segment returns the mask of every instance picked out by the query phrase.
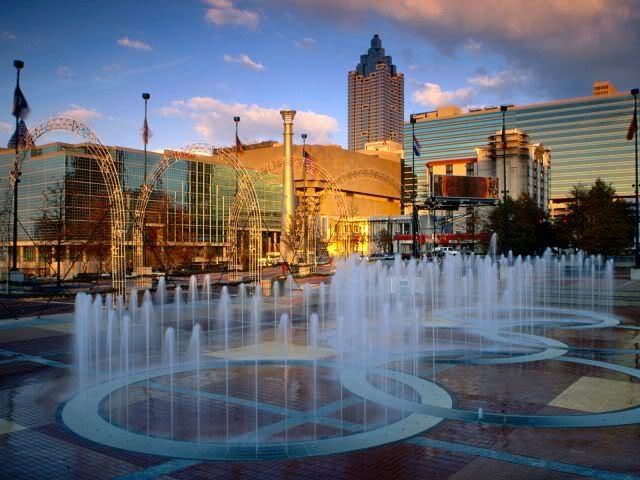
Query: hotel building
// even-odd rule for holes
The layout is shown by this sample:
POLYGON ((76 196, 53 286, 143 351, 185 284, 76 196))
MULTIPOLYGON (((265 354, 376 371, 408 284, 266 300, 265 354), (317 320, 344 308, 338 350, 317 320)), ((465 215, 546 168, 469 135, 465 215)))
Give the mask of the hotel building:
MULTIPOLYGON (((609 82, 595 82, 592 96, 518 106, 510 105, 506 113, 506 130, 517 129, 528 134, 530 144, 542 144, 552 152, 552 172, 549 183, 550 208, 552 215, 563 208, 570 195, 571 188, 577 184, 591 185, 599 177, 613 185, 619 197, 629 199, 633 196, 634 159, 633 144, 625 138, 633 110, 633 97, 628 93, 618 93, 609 82)), ((428 164, 465 159, 478 160, 478 149, 485 146, 489 138, 502 129, 502 114, 499 107, 489 107, 462 112, 458 107, 444 107, 437 110, 413 115, 416 120, 415 133, 421 145, 421 157, 415 159, 416 175, 418 180, 417 195, 419 203, 424 203, 428 195, 428 164)), ((412 147, 411 123, 405 122, 403 182, 411 186, 412 173, 410 168, 412 147)))

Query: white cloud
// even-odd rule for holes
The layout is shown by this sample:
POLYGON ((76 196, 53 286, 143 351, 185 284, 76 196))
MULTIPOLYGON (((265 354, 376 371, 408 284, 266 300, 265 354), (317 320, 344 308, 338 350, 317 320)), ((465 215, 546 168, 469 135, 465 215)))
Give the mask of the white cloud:
POLYGON ((16 35, 12 32, 8 31, 4 31, 0 33, 0 37, 5 40, 14 40, 16 39, 16 35))
POLYGON ((210 23, 216 26, 222 26, 227 24, 246 27, 253 30, 257 28, 260 18, 257 12, 248 10, 244 10, 236 8, 233 1, 229 0, 204 0, 211 7, 206 10, 206 20, 210 23))
MULTIPOLYGON (((160 113, 166 116, 179 117, 185 118, 193 122, 194 131, 203 139, 211 143, 226 145, 233 144, 234 127, 233 116, 240 116, 240 136, 243 142, 248 143, 261 140, 271 139, 280 140, 282 135, 282 119, 279 112, 281 108, 269 108, 254 104, 226 103, 218 99, 210 97, 193 97, 189 99, 172 101, 171 105, 160 109, 160 113)), ((309 111, 299 111, 296 115, 294 123, 296 132, 308 132, 310 143, 333 143, 332 138, 338 127, 336 119, 330 116, 309 111)))
POLYGON ((56 69, 56 73, 59 77, 68 78, 72 76, 73 76, 73 72, 71 68, 68 66, 60 66, 56 69))
POLYGON ((468 52, 475 55, 479 54, 483 49, 483 45, 479 42, 472 39, 468 39, 466 43, 464 45, 464 49, 468 52))
POLYGON ((0 122, 0 131, 4 132, 5 131, 10 133, 13 132, 15 127, 14 127, 8 123, 4 122, 0 122))
POLYGON ((315 39, 308 37, 303 37, 302 39, 294 41, 294 45, 299 48, 304 49, 311 49, 315 47, 317 43, 315 39))
POLYGON ((443 91, 440 85, 433 83, 425 82, 413 95, 413 101, 419 105, 436 108, 443 105, 452 104, 466 104, 473 98, 474 94, 473 89, 467 87, 449 91, 443 91))
POLYGON ((79 120, 84 123, 91 123, 93 120, 98 119, 104 116, 99 112, 93 108, 89 108, 74 104, 72 104, 69 109, 61 113, 62 116, 66 116, 78 119, 79 120))
POLYGON ((138 40, 131 39, 127 36, 124 37, 117 40, 117 44, 124 47, 131 48, 139 50, 147 51, 151 51, 152 47, 148 44, 138 40))
POLYGON ((523 71, 510 69, 497 72, 495 75, 483 74, 476 75, 468 79, 468 83, 479 88, 488 89, 504 89, 525 83, 531 79, 530 75, 523 71))
POLYGON ((247 68, 251 69, 255 71, 264 71, 265 69, 264 65, 260 63, 253 61, 247 54, 242 54, 237 57, 235 57, 229 54, 224 54, 223 58, 225 62, 230 63, 237 63, 241 64, 247 68))

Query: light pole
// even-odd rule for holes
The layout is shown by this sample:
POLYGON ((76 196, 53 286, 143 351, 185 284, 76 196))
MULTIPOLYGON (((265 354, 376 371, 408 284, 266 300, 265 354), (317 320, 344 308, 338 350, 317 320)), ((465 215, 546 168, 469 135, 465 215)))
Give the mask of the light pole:
MULTIPOLYGON (((12 271, 18 271, 17 264, 17 250, 18 222, 18 188, 20 173, 20 171, 13 172, 15 176, 14 189, 13 227, 13 241, 12 264, 12 271)), ((20 145, 21 137, 19 128, 20 126, 20 115, 16 115, 15 125, 16 125, 15 151, 16 159, 18 154, 20 145)), ((16 92, 19 90, 20 74, 21 69, 24 68, 24 62, 20 60, 14 60, 13 64, 16 69, 16 92)))
POLYGON ((640 229, 639 224, 640 220, 639 201, 638 151, 638 95, 640 91, 637 87, 630 91, 634 98, 634 124, 635 158, 635 182, 634 186, 635 190, 635 269, 640 268, 640 229))
POLYGON ((508 247, 509 241, 509 226, 508 224, 509 220, 507 198, 507 178, 506 155, 507 144, 506 127, 506 112, 509 106, 505 105, 501 105, 500 110, 502 113, 502 137, 503 169, 503 192, 504 214, 504 229, 503 252, 506 258, 509 251, 508 247))
POLYGON ((303 142, 303 203, 304 227, 303 233, 304 235, 304 264, 308 263, 308 221, 306 195, 306 185, 307 163, 306 145, 307 133, 301 134, 303 142))
POLYGON ((416 198, 417 177, 415 173, 415 128, 416 118, 411 115, 410 120, 412 128, 412 199, 412 223, 411 221, 412 229, 412 255, 415 259, 418 257, 417 234, 417 221, 416 198))
MULTIPOLYGON (((144 117, 143 130, 144 156, 143 179, 143 185, 146 186, 147 180, 147 146, 149 138, 149 132, 147 120, 148 102, 150 98, 150 94, 145 92, 141 94, 144 101, 144 117)), ((142 224, 142 267, 146 266, 146 208, 143 213, 142 224)), ((135 272, 139 274, 143 272, 135 272)))

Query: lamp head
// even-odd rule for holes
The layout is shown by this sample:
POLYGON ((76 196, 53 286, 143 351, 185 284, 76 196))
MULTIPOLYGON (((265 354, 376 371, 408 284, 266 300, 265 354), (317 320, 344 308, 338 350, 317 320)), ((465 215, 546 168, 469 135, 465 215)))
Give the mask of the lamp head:
POLYGON ((308 134, 304 133, 302 134, 301 135, 302 139, 305 140, 307 139, 307 135, 308 134))
POLYGON ((501 105, 500 107, 500 111, 502 112, 506 112, 508 108, 508 106, 506 105, 501 105))
POLYGON ((410 117, 410 122, 411 124, 415 124, 416 123, 416 119, 412 114, 410 117))
POLYGON ((640 93, 640 90, 637 88, 635 88, 631 90, 631 95, 636 96, 640 93))
POLYGON ((14 60, 13 65, 13 66, 19 70, 23 68, 24 66, 24 62, 20 60, 14 60))
POLYGON ((145 92, 146 93, 142 93, 142 98, 146 101, 150 99, 150 94, 145 92))
POLYGON ((234 122, 238 123, 240 121, 240 117, 238 116, 234 116, 233 118, 234 122))

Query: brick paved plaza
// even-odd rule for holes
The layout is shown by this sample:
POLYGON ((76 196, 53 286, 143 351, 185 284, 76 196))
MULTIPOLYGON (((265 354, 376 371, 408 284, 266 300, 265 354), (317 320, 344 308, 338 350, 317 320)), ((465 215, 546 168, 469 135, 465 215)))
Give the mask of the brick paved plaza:
MULTIPOLYGON (((207 347, 212 363, 203 365, 198 379, 190 369, 175 373, 171 386, 166 371, 113 389, 100 402, 97 411, 64 413, 63 407, 77 392, 78 376, 74 362, 73 314, 64 313, 4 320, 0 324, 0 470, 2 478, 165 478, 440 478, 444 479, 583 478, 618 479, 640 477, 637 451, 640 446, 640 425, 635 409, 640 403, 640 380, 615 366, 636 369, 640 360, 640 327, 637 307, 615 307, 614 312, 621 324, 597 328, 568 328, 562 325, 547 326, 544 337, 569 345, 564 355, 513 363, 495 361, 514 356, 517 352, 481 350, 471 346, 478 340, 452 327, 441 327, 436 334, 456 345, 469 345, 464 355, 457 349, 408 361, 398 361, 387 367, 401 376, 392 378, 373 371, 368 378, 370 384, 400 400, 417 401, 421 395, 401 375, 415 376, 440 386, 451 398, 452 413, 397 441, 392 426, 406 422, 409 430, 428 417, 355 394, 344 377, 340 387, 332 348, 307 349, 303 317, 294 313, 288 362, 270 361, 277 340, 274 328, 262 324, 259 364, 250 346, 227 348, 219 336, 207 347), (163 455, 145 453, 126 437, 130 433, 193 444, 212 442, 218 445, 256 444, 257 460, 250 447, 243 460, 215 461, 173 456, 173 444, 168 442, 163 455), (380 447, 350 446, 347 453, 301 456, 298 446, 309 440, 324 440, 332 449, 367 431, 367 436, 382 438, 380 447), (93 421, 99 417, 122 433, 122 444, 92 440, 93 421), (591 418, 589 414, 601 414, 602 426, 566 426, 559 421, 557 426, 536 425, 536 418, 591 418), (80 415, 79 422, 88 424, 88 433, 80 435, 64 415, 80 415), (269 445, 291 444, 291 449, 269 460, 269 445), (504 424, 495 419, 506 414, 504 424)), ((234 346, 251 334, 249 326, 232 329, 228 343, 234 346)), ((627 281, 616 279, 617 294, 636 287, 627 281)), ((533 355, 540 350, 523 348, 516 354, 533 355)), ((297 294, 293 306, 299 312, 302 300, 297 294)), ((311 291, 317 291, 318 282, 312 282, 311 291)), ((237 297, 232 293, 232 304, 237 307, 237 297)), ((542 334, 538 327, 529 333, 542 334)))

